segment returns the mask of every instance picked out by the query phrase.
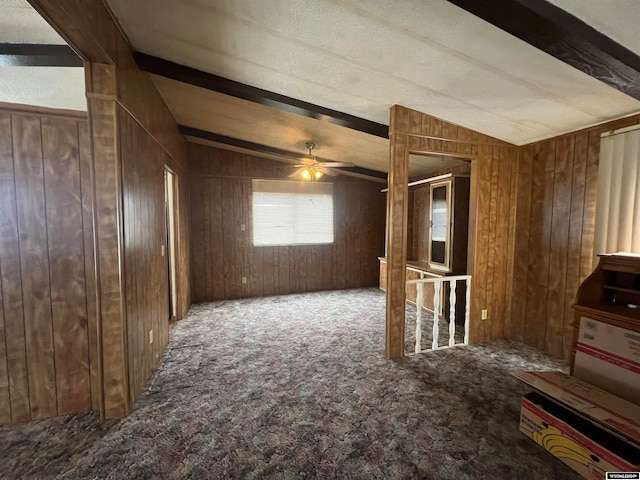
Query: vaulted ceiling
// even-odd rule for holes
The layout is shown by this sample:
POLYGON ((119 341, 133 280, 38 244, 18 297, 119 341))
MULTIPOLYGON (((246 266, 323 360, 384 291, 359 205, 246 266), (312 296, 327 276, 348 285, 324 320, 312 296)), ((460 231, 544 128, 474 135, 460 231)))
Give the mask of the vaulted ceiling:
MULTIPOLYGON (((567 42, 550 37, 545 50, 520 39, 517 30, 528 27, 524 18, 500 18, 511 30, 492 18, 506 15, 499 5, 547 10, 556 6, 620 44, 636 61, 640 51, 635 19, 640 18, 640 1, 562 0, 541 1, 435 0, 149 0, 141 2, 106 0, 137 53, 140 66, 149 72, 189 140, 281 157, 305 153, 304 142, 312 140, 319 144, 315 153, 323 159, 354 162, 360 168, 386 172, 388 165, 388 141, 386 135, 390 105, 401 104, 518 145, 520 145, 640 112, 639 98, 605 76, 560 59, 554 53, 567 42)), ((4 13, 24 6, 24 0, 0 0, 0 42, 29 42, 44 33, 29 33, 37 22, 18 9, 9 17, 4 13)), ((414 176, 429 169, 424 160, 409 166, 414 176)), ((61 40, 44 36, 40 43, 57 43, 61 40)), ((590 55, 589 39, 583 39, 590 55)))

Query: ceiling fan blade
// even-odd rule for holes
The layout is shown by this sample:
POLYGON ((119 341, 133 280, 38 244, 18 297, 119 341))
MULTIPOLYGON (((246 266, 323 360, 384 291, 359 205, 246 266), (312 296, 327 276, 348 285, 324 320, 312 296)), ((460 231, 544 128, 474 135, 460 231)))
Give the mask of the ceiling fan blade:
POLYGON ((340 162, 323 162, 319 164, 324 167, 334 168, 349 167, 353 167, 356 165, 352 163, 340 162))
POLYGON ((299 168, 287 177, 290 178, 295 178, 300 177, 300 172, 302 167, 297 167, 299 168))
POLYGON ((331 168, 327 168, 326 166, 321 166, 316 169, 323 173, 330 176, 337 176, 339 173, 335 171, 334 172, 331 168))

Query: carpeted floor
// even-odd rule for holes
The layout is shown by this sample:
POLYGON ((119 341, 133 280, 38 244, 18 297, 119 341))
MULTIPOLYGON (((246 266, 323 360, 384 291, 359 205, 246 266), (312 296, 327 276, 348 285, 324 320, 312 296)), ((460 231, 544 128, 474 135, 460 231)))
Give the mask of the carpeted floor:
POLYGON ((356 479, 578 479, 573 472, 518 431, 519 401, 526 389, 506 373, 511 370, 564 369, 564 365, 528 347, 504 341, 477 346, 456 347, 391 361, 384 358, 384 295, 376 289, 316 293, 195 305, 188 316, 171 331, 170 343, 159 368, 129 418, 101 424, 94 415, 81 415, 0 428, 0 478, 217 479, 235 478, 322 479, 341 478, 356 479))

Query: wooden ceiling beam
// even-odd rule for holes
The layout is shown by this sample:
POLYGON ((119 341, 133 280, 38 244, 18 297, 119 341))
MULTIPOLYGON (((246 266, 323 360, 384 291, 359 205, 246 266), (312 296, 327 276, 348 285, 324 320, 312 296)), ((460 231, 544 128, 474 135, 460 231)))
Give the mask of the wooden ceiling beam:
POLYGON ((640 100, 640 56, 629 50, 576 17, 545 0, 447 0, 453 4, 507 32, 569 65, 632 97, 640 100))
POLYGON ((68 45, 48 44, 28 44, 0 43, 0 66, 29 66, 68 67, 83 67, 83 60, 68 45))
MULTIPOLYGON (((179 131, 186 136, 196 137, 214 142, 260 153, 294 160, 298 160, 304 156, 304 154, 273 147, 219 134, 183 125, 178 125, 179 131)), ((387 173, 361 167, 353 166, 355 167, 341 167, 337 170, 384 180, 387 180, 387 173)), ((326 160, 318 158, 320 162, 326 160)))
POLYGON ((139 68, 147 72, 203 88, 249 101, 268 106, 314 119, 321 120, 383 138, 389 138, 387 125, 382 124, 276 93, 238 82, 136 51, 135 58, 139 68))

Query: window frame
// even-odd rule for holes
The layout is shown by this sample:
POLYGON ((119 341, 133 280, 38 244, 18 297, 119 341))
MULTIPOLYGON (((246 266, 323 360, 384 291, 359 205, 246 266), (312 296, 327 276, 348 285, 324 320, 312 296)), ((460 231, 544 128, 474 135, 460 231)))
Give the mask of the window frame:
MULTIPOLYGON (((251 212, 250 225, 251 243, 253 248, 268 247, 297 247, 334 245, 336 240, 335 235, 336 226, 335 213, 335 209, 334 184, 330 182, 302 181, 279 179, 259 179, 253 178, 251 185, 251 212), (288 184, 292 187, 290 191, 284 191, 281 193, 289 193, 293 195, 302 195, 308 192, 301 191, 309 188, 310 190, 320 185, 329 192, 323 194, 328 194, 331 199, 331 241, 324 242, 314 241, 315 242, 293 243, 284 242, 278 243, 264 243, 256 244, 255 211, 255 194, 265 192, 263 189, 256 192, 256 183, 270 183, 279 184, 283 189, 283 184, 288 184)), ((292 205, 294 209, 293 232, 295 234, 296 223, 295 218, 295 205, 292 205)), ((318 195, 323 193, 314 193, 318 195)), ((313 194, 313 191, 308 193, 313 194)))

